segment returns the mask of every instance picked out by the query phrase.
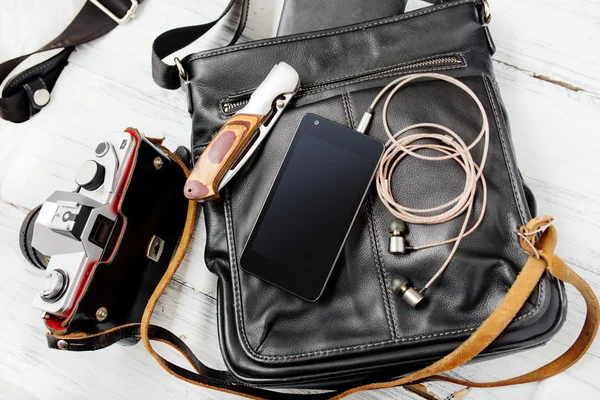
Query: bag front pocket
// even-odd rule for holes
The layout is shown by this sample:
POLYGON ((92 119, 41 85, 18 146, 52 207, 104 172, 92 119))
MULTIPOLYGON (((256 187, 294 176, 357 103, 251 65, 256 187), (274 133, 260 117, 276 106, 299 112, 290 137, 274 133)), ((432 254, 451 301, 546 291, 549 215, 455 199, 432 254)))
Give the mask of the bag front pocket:
POLYGON ((252 168, 248 169, 240 179, 236 178, 230 184, 229 204, 224 204, 231 209, 230 220, 234 239, 234 243, 235 263, 231 266, 232 282, 238 297, 235 311, 243 323, 239 328, 239 334, 245 338, 249 352, 258 358, 285 359, 331 353, 334 348, 359 346, 365 343, 392 340, 391 314, 383 281, 382 271, 375 260, 375 236, 371 218, 372 196, 362 205, 348 238, 323 294, 318 301, 310 303, 269 284, 243 271, 239 266, 240 254, 262 207, 300 119, 307 113, 314 113, 345 125, 349 125, 345 100, 338 96, 306 106, 289 109, 282 117, 259 152, 252 168))
MULTIPOLYGON (((393 277, 406 276, 419 288, 437 271, 447 255, 449 244, 400 256, 389 254, 387 247, 391 215, 383 206, 373 188, 362 206, 342 253, 321 299, 314 303, 308 303, 244 272, 239 267, 239 256, 274 179, 300 119, 308 112, 354 127, 380 88, 360 90, 302 106, 291 107, 278 123, 252 167, 241 178, 232 182, 230 202, 232 229, 234 236, 236 262, 231 271, 239 298, 235 308, 241 322, 239 328, 252 355, 271 361, 334 356, 368 348, 403 347, 466 337, 485 319, 505 294, 526 259, 512 232, 525 219, 522 195, 513 176, 514 161, 506 133, 501 131, 501 120, 490 84, 482 75, 460 79, 474 90, 484 105, 490 121, 490 148, 485 175, 488 182, 488 210, 483 224, 463 241, 449 268, 426 296, 426 302, 417 309, 411 309, 390 289, 393 277)), ((391 103, 389 118, 395 129, 422 121, 441 123, 460 132, 468 143, 479 133, 480 116, 468 97, 443 82, 425 81, 410 85, 391 103)), ((400 200, 419 207, 436 205, 457 194, 464 184, 464 171, 450 160, 441 170, 439 164, 413 160, 400 167, 393 184, 400 200)), ((415 245, 443 240, 455 235, 463 220, 459 219, 437 226, 410 226, 408 240, 415 245)), ((517 320, 535 317, 544 304, 543 286, 517 320)), ((386 139, 379 116, 367 133, 382 141, 386 139)), ((481 149, 475 148, 474 152, 480 155, 481 149)), ((479 197, 476 215, 481 206, 479 197)))
MULTIPOLYGON (((358 84, 365 82, 371 82, 378 79, 394 76, 405 75, 411 73, 430 71, 441 71, 466 67, 466 62, 460 54, 454 53, 439 55, 371 70, 363 73, 346 76, 322 82, 301 85, 295 97, 296 99, 317 93, 329 91, 332 96, 339 95, 332 90, 358 84)), ((230 95, 219 103, 219 107, 222 118, 228 118, 246 105, 255 89, 248 89, 230 95)))

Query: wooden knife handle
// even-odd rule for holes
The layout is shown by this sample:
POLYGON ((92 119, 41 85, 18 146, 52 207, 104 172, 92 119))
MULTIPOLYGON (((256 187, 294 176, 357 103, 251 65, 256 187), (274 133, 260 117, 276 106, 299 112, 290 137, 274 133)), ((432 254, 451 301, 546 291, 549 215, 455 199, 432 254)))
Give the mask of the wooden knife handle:
POLYGON ((194 167, 184 187, 184 193, 186 197, 201 201, 218 198, 217 188, 223 176, 233 165, 245 148, 264 119, 264 115, 246 114, 236 114, 222 127, 207 147, 194 167))

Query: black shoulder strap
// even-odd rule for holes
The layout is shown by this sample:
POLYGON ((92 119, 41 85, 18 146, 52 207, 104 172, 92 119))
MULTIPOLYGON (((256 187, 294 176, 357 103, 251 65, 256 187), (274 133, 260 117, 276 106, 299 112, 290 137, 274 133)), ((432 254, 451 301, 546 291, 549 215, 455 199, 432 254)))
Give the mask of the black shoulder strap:
MULTIPOLYGON (((180 73, 177 66, 168 64, 162 61, 164 58, 185 47, 200 38, 229 13, 236 1, 237 0, 230 0, 226 8, 216 20, 203 24, 178 28, 165 32, 156 38, 153 44, 152 53, 152 73, 154 81, 160 86, 166 89, 176 89, 181 86, 180 73)), ((229 44, 235 44, 242 34, 246 24, 250 0, 239 0, 241 4, 241 13, 236 30, 229 44)))
MULTIPOLYGON (((260 388, 246 384, 238 380, 228 371, 217 370, 207 366, 199 360, 185 342, 167 329, 154 325, 149 325, 147 332, 148 338, 153 341, 157 341, 168 345, 179 352, 193 366, 193 371, 174 364, 156 353, 157 361, 171 374, 190 383, 213 389, 256 399, 287 400, 325 400, 341 392, 339 391, 331 391, 324 393, 312 394, 280 393, 260 388)), ((49 348, 61 349, 73 351, 89 351, 104 348, 124 339, 141 339, 141 327, 139 323, 126 324, 95 335, 68 335, 64 336, 48 334, 47 339, 49 348)))
POLYGON ((4 82, 15 68, 31 55, 49 50, 63 48, 65 49, 51 58, 20 73, 10 80, 3 89, 0 101, 0 118, 17 123, 26 121, 38 112, 49 102, 51 92, 61 72, 66 65, 68 57, 76 45, 90 41, 105 34, 120 24, 131 18, 140 0, 91 0, 86 2, 81 10, 72 22, 60 35, 37 51, 6 61, 0 65, 0 83, 4 82))
MULTIPOLYGON (((24 71, 15 76, 5 85, 0 98, 0 118, 17 123, 26 121, 47 105, 50 99, 50 94, 68 59, 75 46, 95 39, 107 33, 118 25, 130 19, 141 0, 88 0, 70 25, 56 38, 38 50, 28 54, 0 63, 0 83, 4 82, 15 68, 31 55, 49 50, 63 48, 65 49, 51 58, 24 71)), ((222 14, 215 20, 205 24, 175 29, 162 34, 154 42, 152 59, 154 80, 162 87, 172 89, 180 87, 177 66, 164 64, 161 59, 197 40, 221 20, 233 7, 237 0, 230 0, 222 14)), ((230 44, 234 44, 240 37, 244 29, 248 13, 249 0, 241 0, 242 10, 238 25, 230 44)))
MULTIPOLYGON (((215 20, 204 24, 178 28, 165 32, 156 38, 153 44, 152 53, 152 73, 154 81, 161 87, 167 89, 176 89, 181 87, 181 78, 185 79, 185 71, 179 69, 177 65, 171 65, 164 62, 164 58, 185 47, 201 37, 220 21, 224 17, 225 17, 236 2, 236 0, 230 0, 227 6, 221 15, 215 20)), ((235 33, 229 45, 235 44, 243 32, 247 19, 250 0, 238 0, 241 4, 241 13, 235 33)), ((456 1, 458 0, 424 0, 433 4, 444 2, 456 1)), ((408 0, 400 0, 401 7, 403 10, 408 0)))

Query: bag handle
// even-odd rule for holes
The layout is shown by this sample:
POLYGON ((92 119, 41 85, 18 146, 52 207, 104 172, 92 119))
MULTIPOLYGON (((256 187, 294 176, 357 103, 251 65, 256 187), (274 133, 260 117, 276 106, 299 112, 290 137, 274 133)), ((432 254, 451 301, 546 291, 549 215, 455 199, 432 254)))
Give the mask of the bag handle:
MULTIPOLYGON (((165 32, 158 36, 153 43, 152 50, 152 75, 155 82, 164 89, 178 89, 181 85, 181 79, 183 71, 180 71, 178 65, 169 65, 162 61, 166 57, 194 42, 200 38, 205 34, 229 13, 236 1, 237 0, 230 0, 222 14, 216 19, 207 23, 198 25, 177 28, 165 32)), ((250 0, 241 0, 241 15, 235 32, 229 44, 232 45, 238 41, 244 31, 247 19, 250 0)))
POLYGON ((150 320, 157 302, 175 273, 191 240, 195 216, 195 204, 190 203, 186 225, 179 247, 168 268, 149 301, 140 324, 131 324, 115 328, 110 331, 88 336, 79 334, 65 335, 48 335, 49 347, 60 348, 59 341, 64 341, 71 350, 91 350, 103 347, 125 338, 140 338, 149 352, 167 372, 176 377, 194 385, 256 399, 298 399, 302 398, 321 399, 339 399, 359 391, 407 385, 427 380, 440 380, 473 387, 499 387, 543 380, 564 371, 574 364, 586 353, 596 336, 600 315, 598 301, 591 287, 561 259, 553 253, 557 240, 556 229, 550 225, 551 217, 540 217, 532 220, 520 230, 521 246, 530 256, 514 283, 500 304, 473 334, 455 350, 440 360, 421 370, 400 379, 355 387, 342 391, 314 394, 283 394, 240 383, 227 371, 218 371, 206 366, 196 357, 185 343, 166 329, 150 325, 150 320), (439 375, 462 365, 474 358, 499 336, 514 318, 538 284, 546 269, 556 278, 574 286, 584 298, 586 305, 586 318, 580 333, 573 345, 555 360, 529 373, 510 379, 494 382, 471 382, 439 375), (196 373, 178 366, 162 358, 152 347, 151 340, 163 342, 178 350, 191 364, 196 373), (536 244, 536 235, 541 232, 540 240, 536 244))
POLYGON ((2 92, 0 99, 0 117, 6 120, 17 123, 26 121, 42 109, 50 100, 50 94, 61 72, 67 64, 67 59, 77 45, 91 41, 107 33, 130 18, 137 7, 143 0, 134 1, 128 0, 97 0, 86 2, 81 10, 65 30, 58 36, 37 51, 0 63, 0 83, 4 82, 15 68, 30 56, 34 54, 54 49, 65 48, 61 52, 47 60, 28 69, 18 74, 7 83, 2 92), (119 17, 110 10, 113 10, 124 17, 119 17))
MULTIPOLYGON (((154 42, 152 48, 152 75, 156 84, 165 89, 178 89, 181 85, 181 78, 185 79, 185 72, 180 65, 171 65, 164 62, 164 58, 187 46, 200 38, 226 16, 236 0, 231 0, 223 12, 217 19, 207 23, 199 25, 176 28, 165 32, 157 37, 154 42)), ((235 44, 243 32, 247 21, 248 12, 250 0, 240 0, 242 9, 240 19, 233 37, 228 46, 235 44)), ((427 3, 436 4, 444 2, 459 1, 457 0, 425 0, 427 3)), ((402 0, 402 9, 406 5, 406 1, 402 0)))

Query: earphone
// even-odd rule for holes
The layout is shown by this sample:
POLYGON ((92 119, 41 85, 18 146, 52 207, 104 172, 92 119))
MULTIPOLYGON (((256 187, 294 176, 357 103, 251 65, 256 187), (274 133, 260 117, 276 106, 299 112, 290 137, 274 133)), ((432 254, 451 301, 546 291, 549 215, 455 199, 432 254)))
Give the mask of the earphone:
POLYGON ((390 253, 401 254, 407 250, 418 250, 453 243, 453 247, 445 261, 420 291, 412 287, 407 279, 403 277, 396 278, 393 283, 393 291, 402 295, 402 299, 413 308, 421 301, 424 294, 442 274, 451 262, 462 239, 473 232, 481 223, 485 215, 487 200, 487 186, 483 173, 489 146, 489 124, 487 115, 481 101, 468 86, 456 79, 446 75, 434 73, 421 73, 401 77, 391 82, 380 91, 359 123, 357 131, 365 133, 371 122, 375 108, 385 94, 389 93, 383 104, 382 116, 384 129, 388 137, 385 150, 376 175, 376 186, 379 197, 384 205, 397 220, 391 223, 390 253), (472 98, 481 113, 482 119, 481 129, 478 135, 470 144, 466 144, 459 134, 447 127, 433 123, 421 123, 408 126, 394 133, 390 129, 387 116, 390 103, 396 93, 409 83, 424 79, 429 79, 445 81, 459 88, 472 98), (454 159, 465 171, 465 185, 463 191, 455 198, 439 206, 423 209, 412 208, 396 203, 390 183, 398 163, 408 156, 430 161, 440 161, 454 159), (440 242, 408 246, 404 238, 406 230, 403 223, 424 224, 441 224, 452 220, 464 214, 464 220, 457 236, 440 242), (482 206, 477 220, 468 228, 473 212, 478 185, 482 187, 482 206), (471 150, 483 140, 482 156, 479 165, 473 158, 471 150), (442 154, 438 156, 425 155, 422 150, 434 151, 442 154), (408 132, 416 130, 423 130, 413 133, 408 132))

